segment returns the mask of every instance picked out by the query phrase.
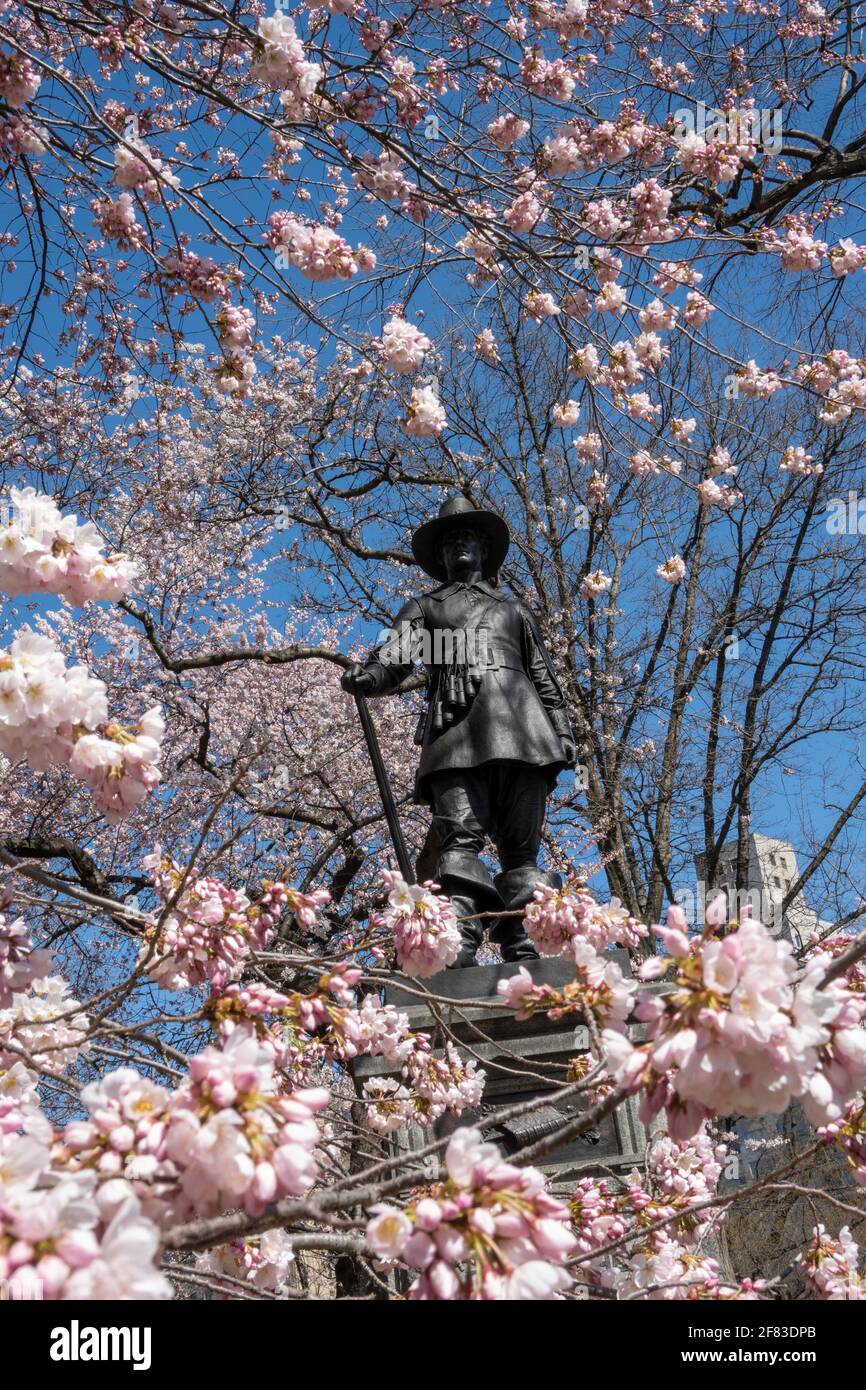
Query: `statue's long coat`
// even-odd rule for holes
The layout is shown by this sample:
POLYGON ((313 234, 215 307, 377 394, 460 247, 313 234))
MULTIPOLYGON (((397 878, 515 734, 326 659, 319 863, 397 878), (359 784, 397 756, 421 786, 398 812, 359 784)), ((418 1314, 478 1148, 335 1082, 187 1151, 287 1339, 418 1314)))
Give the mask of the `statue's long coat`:
POLYGON ((364 668, 375 676, 375 694, 392 692, 412 671, 414 653, 426 631, 429 705, 415 738, 423 746, 416 783, 416 800, 429 801, 425 783, 433 772, 477 767, 491 761, 512 761, 550 768, 551 784, 564 763, 561 739, 572 735, 560 685, 532 613, 522 602, 481 580, 475 583, 453 582, 410 600, 398 614, 390 639, 374 651, 364 668), (448 676, 462 683, 467 673, 466 664, 437 661, 436 633, 466 633, 468 650, 485 654, 486 664, 469 663, 479 684, 473 698, 469 684, 464 686, 468 698, 465 708, 447 704, 448 676), (451 713, 454 721, 437 728, 437 711, 451 713))

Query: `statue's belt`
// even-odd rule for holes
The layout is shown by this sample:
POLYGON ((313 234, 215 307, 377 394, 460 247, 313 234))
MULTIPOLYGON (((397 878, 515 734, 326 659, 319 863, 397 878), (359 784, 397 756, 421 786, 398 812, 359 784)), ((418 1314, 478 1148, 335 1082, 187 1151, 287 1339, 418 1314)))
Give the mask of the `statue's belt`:
POLYGON ((438 733, 460 718, 473 703, 481 686, 484 672, 508 669, 525 673, 523 655, 519 648, 501 640, 491 641, 486 639, 472 652, 472 656, 428 668, 428 706, 419 721, 414 740, 416 744, 423 744, 429 732, 438 733))
MULTIPOLYGON (((501 641, 478 641, 474 645, 471 657, 464 661, 460 661, 459 665, 482 670, 492 670, 505 669, 526 671, 522 651, 517 647, 501 641)), ((434 672, 447 670, 450 663, 445 662, 432 668, 434 672)))

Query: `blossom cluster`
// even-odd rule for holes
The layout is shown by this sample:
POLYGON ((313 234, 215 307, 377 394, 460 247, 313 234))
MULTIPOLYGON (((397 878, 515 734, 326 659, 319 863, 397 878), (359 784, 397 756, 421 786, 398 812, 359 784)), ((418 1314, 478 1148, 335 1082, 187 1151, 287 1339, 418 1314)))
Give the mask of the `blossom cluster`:
POLYGON ((622 1301, 641 1299, 671 1301, 688 1299, 753 1301, 761 1297, 765 1282, 746 1279, 734 1285, 726 1280, 717 1261, 711 1256, 685 1247, 679 1241, 661 1236, 648 1241, 634 1252, 626 1264, 616 1266, 602 1281, 604 1285, 615 1290, 617 1298, 622 1301))
POLYGON ((825 424, 837 424, 851 416, 853 410, 866 407, 866 365, 843 349, 833 349, 819 359, 802 359, 793 373, 795 380, 812 388, 826 399, 818 418, 825 424))
POLYGON ((26 927, 22 920, 8 921, 5 914, 0 913, 0 1073, 0 1094, 0 1133, 22 1129, 27 1132, 37 1131, 44 1138, 42 1118, 38 1110, 38 1098, 32 1086, 36 1074, 22 1070, 20 1059, 23 1055, 44 1073, 60 1076, 82 1052, 90 1024, 61 976, 51 974, 53 961, 50 951, 32 947, 26 927))
POLYGON ((449 966, 456 960, 461 948, 460 931, 449 898, 435 892, 436 885, 429 881, 423 885, 408 885, 398 872, 383 869, 382 876, 389 890, 387 908, 371 917, 374 924, 392 933, 398 966, 409 975, 418 978, 426 978, 449 966))
POLYGON ((353 174, 353 180, 357 186, 369 190, 370 194, 383 201, 395 201, 403 205, 407 204, 418 191, 417 186, 406 177, 403 161, 389 150, 364 156, 363 161, 353 174))
POLYGON ((171 1286, 158 1267, 159 1233, 125 1183, 99 1183, 95 1172, 73 1174, 52 1169, 49 1149, 29 1135, 0 1135, 0 1279, 12 1300, 161 1300, 171 1298, 171 1286))
POLYGON ((447 421, 445 412, 433 386, 420 386, 413 388, 408 406, 406 418, 402 425, 405 432, 418 438, 430 438, 441 433, 447 421))
POLYGON ((184 248, 171 252, 163 258, 161 282, 168 288, 181 288, 203 303, 210 303, 227 293, 227 283, 225 273, 211 257, 201 256, 184 248))
POLYGON ((132 728, 113 722, 106 723, 96 733, 83 733, 76 740, 69 758, 69 769, 89 787, 97 804, 110 825, 123 820, 161 782, 161 773, 156 765, 159 760, 165 725, 159 706, 146 711, 132 728))
POLYGON ((91 600, 117 600, 129 592, 136 572, 136 563, 119 554, 105 555, 102 539, 93 523, 79 524, 74 514, 62 515, 53 498, 27 487, 9 489, 11 518, 0 530, 0 589, 9 594, 50 593, 62 596, 77 606, 91 600))
POLYGON ((27 118, 9 116, 0 125, 0 144, 12 162, 21 154, 40 155, 45 153, 50 144, 50 138, 45 126, 35 124, 27 118))
POLYGON ((216 387, 221 394, 241 397, 249 394, 256 371, 253 349, 254 316, 249 310, 229 301, 227 280, 211 260, 185 253, 177 273, 183 276, 192 294, 206 302, 221 295, 222 301, 216 320, 222 357, 215 374, 216 387))
POLYGON ((13 994, 27 989, 35 979, 44 977, 50 970, 50 953, 32 947, 26 926, 21 918, 9 921, 4 913, 0 912, 0 1010, 10 1006, 13 994))
POLYGON ((393 1077, 379 1077, 365 1081, 363 1089, 367 1122, 377 1133, 386 1134, 405 1128, 409 1123, 426 1127, 438 1119, 447 1111, 457 1115, 480 1106, 487 1074, 470 1058, 463 1058, 451 1043, 447 1042, 440 1059, 429 1051, 429 1036, 421 1034, 415 1036, 413 1049, 404 1057, 399 1081, 393 1077))
MULTIPOLYGON (((140 957, 149 975, 163 987, 174 990, 191 988, 209 981, 219 990, 239 978, 251 951, 264 949, 273 937, 279 919, 294 906, 300 896, 285 883, 266 882, 258 900, 253 904, 243 891, 232 889, 213 877, 203 876, 182 885, 183 873, 179 865, 157 852, 144 860, 161 901, 171 907, 146 929, 140 957)), ((326 890, 318 890, 314 905, 328 900, 326 890)), ((310 909, 309 899, 304 899, 301 911, 310 909)))
POLYGON ((688 1140, 678 1142, 665 1135, 657 1136, 648 1147, 645 1180, 635 1169, 616 1190, 607 1179, 588 1177, 580 1181, 570 1200, 571 1217, 581 1258, 578 1277, 592 1287, 612 1290, 620 1300, 646 1299, 654 1300, 757 1298, 762 1287, 750 1280, 731 1285, 723 1278, 717 1261, 696 1248, 720 1219, 719 1211, 706 1205, 713 1198, 725 1158, 725 1147, 712 1140, 702 1127, 688 1140))
POLYGON ((581 586, 581 596, 588 599, 599 598, 609 591, 613 582, 612 578, 600 570, 590 572, 584 576, 581 586))
POLYGON ((581 886, 558 889, 539 883, 525 912, 525 928, 530 939, 541 954, 547 956, 572 956, 576 943, 584 940, 598 952, 612 945, 633 948, 648 935, 647 928, 628 913, 617 897, 606 906, 601 905, 581 886))
POLYGON ((851 1101, 842 1116, 819 1128, 819 1134, 824 1138, 837 1144, 845 1153, 851 1166, 853 1179, 859 1186, 866 1187, 866 1103, 861 1096, 851 1101))
POLYGON ((456 1114, 479 1105, 486 1077, 472 1059, 464 1059, 449 1042, 441 1058, 432 1055, 429 1034, 412 1032, 407 1015, 366 992, 358 1002, 354 992, 362 971, 341 961, 319 977, 312 990, 283 993, 255 981, 243 985, 231 984, 212 998, 208 1008, 224 1041, 237 1029, 251 1032, 272 1057, 275 1065, 298 1080, 319 1066, 349 1062, 359 1056, 382 1057, 389 1066, 400 1070, 400 1079, 389 1076, 366 1081, 363 1089, 368 1125, 379 1133, 389 1133, 412 1122, 426 1127, 448 1110, 456 1114))
POLYGON ((484 1299, 550 1300, 571 1286, 572 1280, 563 1266, 577 1244, 569 1228, 569 1208, 548 1193, 543 1175, 532 1167, 517 1168, 503 1160, 495 1146, 484 1142, 477 1128, 459 1128, 450 1139, 445 1155, 446 1181, 436 1184, 402 1209, 382 1204, 373 1208, 366 1229, 366 1242, 380 1261, 397 1261, 418 1273, 409 1293, 410 1299, 428 1301, 484 1299))
POLYGON ((35 97, 41 84, 41 75, 28 56, 17 53, 0 52, 0 94, 8 107, 18 110, 35 97))
POLYGON ((560 989, 546 984, 536 985, 526 968, 521 967, 516 974, 498 984, 498 992, 507 1006, 516 1010, 517 1019, 526 1019, 538 1012, 545 1012, 553 1021, 573 1013, 584 1017, 591 1016, 600 1026, 623 1030, 633 1006, 637 983, 625 978, 618 963, 600 955, 588 940, 576 937, 570 942, 569 957, 575 963, 575 979, 560 989))
POLYGON ((866 247, 857 245, 849 238, 843 238, 832 248, 814 235, 814 228, 804 216, 795 214, 782 219, 783 236, 776 229, 764 228, 760 235, 761 249, 778 257, 782 269, 789 272, 818 271, 827 263, 834 276, 843 277, 866 266, 866 247))
MULTIPOLYGON (((272 1292, 280 1292, 288 1282, 289 1272, 295 1258, 291 1239, 282 1229, 274 1229, 257 1236, 234 1240, 229 1243, 198 1253, 196 1267, 203 1272, 240 1281, 252 1288, 272 1292)), ((232 1292, 215 1292, 218 1299, 232 1298, 232 1292)))
POLYGON ((135 206, 131 194, 125 191, 116 199, 93 200, 91 204, 95 224, 104 238, 115 243, 120 250, 131 250, 141 247, 146 239, 146 229, 137 221, 135 206))
POLYGON ((250 70, 250 78, 269 87, 281 89, 281 98, 286 119, 295 120, 303 117, 306 104, 313 95, 323 73, 321 65, 307 61, 304 47, 297 34, 294 22, 284 10, 278 10, 273 14, 260 17, 257 24, 257 42, 254 60, 250 70))
POLYGON ((430 351, 432 344, 429 338, 414 325, 398 315, 393 315, 384 325, 381 339, 378 346, 381 357, 396 372, 413 372, 419 369, 426 353, 430 351))
POLYGON ((124 142, 115 147, 115 171, 114 178, 117 185, 126 192, 137 192, 145 201, 157 203, 165 190, 176 191, 179 186, 179 180, 165 165, 163 161, 139 138, 131 134, 124 137, 124 142))
POLYGON ((612 1029, 604 1035, 613 1078, 632 1092, 642 1090, 641 1115, 646 1120, 665 1108, 670 1133, 679 1140, 693 1134, 705 1117, 717 1115, 779 1113, 798 1097, 813 1124, 839 1118, 848 1100, 866 1083, 866 1036, 859 1025, 866 1009, 866 1000, 837 979, 824 987, 823 979, 831 958, 821 953, 812 956, 795 990, 797 967, 789 941, 774 939, 762 924, 749 918, 730 926, 723 940, 716 935, 714 921, 694 940, 687 939, 682 908, 671 907, 667 927, 654 927, 670 956, 652 958, 641 972, 645 979, 675 973, 671 991, 641 996, 634 1015, 646 1024, 646 1042, 637 1046, 612 1029))
POLYGON ((686 572, 686 564, 680 555, 674 555, 658 567, 656 574, 671 586, 681 582, 686 572))
POLYGON ((866 1277, 858 1273, 859 1248, 848 1227, 842 1227, 837 1238, 830 1236, 823 1225, 815 1226, 810 1246, 798 1257, 798 1267, 805 1278, 807 1290, 818 1299, 832 1301, 866 1301, 866 1277))
POLYGON ((287 263, 300 271, 307 278, 315 282, 324 282, 332 279, 349 280, 361 270, 372 270, 377 262, 374 253, 361 245, 354 252, 344 238, 327 226, 306 224, 288 213, 279 211, 272 214, 269 220, 265 239, 270 246, 284 256, 287 263))
POLYGON ((39 1076, 37 1072, 30 1070, 22 1060, 7 1059, 3 1063, 3 1070, 0 1074, 0 1153, 11 1136, 26 1135, 43 1144, 49 1143, 53 1135, 52 1125, 40 1108, 40 1099, 38 1090, 39 1076))
MULTIPOLYGON (((171 1297, 170 1285, 156 1267, 161 1225, 177 1216, 214 1213, 239 1204, 255 1216, 279 1196, 304 1194, 315 1180, 319 1127, 315 1118, 329 1103, 329 1092, 319 1089, 284 1092, 270 1056, 250 1037, 238 1031, 222 1049, 208 1048, 190 1060, 188 1077, 174 1092, 124 1067, 85 1087, 81 1096, 88 1118, 70 1122, 52 1146, 50 1128, 36 1110, 35 1074, 16 1061, 4 1075, 0 1108, 0 1275, 13 1298, 86 1299, 171 1297)), ((259 1287, 277 1287, 292 1256, 290 1244, 278 1232, 233 1253, 238 1264, 259 1287)), ((230 1254, 220 1251, 213 1256, 225 1267, 230 1254)))
POLYGON ((58 764, 67 764, 74 775, 86 783, 110 824, 123 819, 161 779, 157 764, 164 725, 158 706, 146 712, 132 729, 107 720, 106 686, 80 665, 67 668, 62 655, 50 638, 24 631, 0 657, 0 751, 12 760, 25 759, 36 772, 58 764))
POLYGON ((407 1017, 390 1006, 381 1007, 376 997, 366 993, 358 1004, 354 990, 362 971, 344 962, 336 962, 331 969, 319 975, 311 989, 298 989, 285 993, 257 981, 217 985, 208 1006, 223 1040, 239 1028, 252 1032, 280 1068, 299 1075, 323 1064, 344 1063, 362 1055, 384 1055, 391 1064, 401 1063, 417 1043, 409 1029, 407 1017))
POLYGON ((309 1189, 318 1174, 315 1151, 321 1136, 315 1118, 330 1102, 329 1092, 319 1087, 285 1092, 269 1052, 244 1030, 237 1030, 221 1048, 208 1047, 189 1060, 189 1075, 174 1092, 145 1078, 131 1068, 122 1068, 85 1087, 81 1094, 89 1118, 67 1124, 57 1156, 75 1171, 84 1170, 126 1179, 143 1199, 158 1200, 173 1215, 210 1215, 238 1205, 254 1216, 279 1197, 301 1195, 309 1189))
POLYGON ((0 1069, 14 1066, 23 1053, 31 1064, 52 1075, 61 1075, 85 1050, 90 1024, 88 1017, 72 994, 67 981, 60 975, 50 973, 50 957, 47 966, 44 958, 36 968, 41 972, 33 977, 26 988, 12 993, 7 1006, 0 1009, 0 1069))
POLYGON ((730 142, 726 139, 713 139, 709 141, 695 132, 690 132, 677 142, 677 161, 685 172, 699 175, 714 184, 731 181, 735 178, 743 163, 754 156, 755 146, 753 139, 730 142))
POLYGON ((49 637, 25 631, 0 653, 0 752, 12 760, 25 758, 34 770, 42 771, 55 764, 68 762, 73 750, 76 733, 94 730, 108 719, 106 689, 103 682, 91 676, 83 665, 66 668, 62 654, 49 637))
MULTIPOLYGON (((12 760, 25 759, 36 772, 61 763, 88 785, 109 822, 121 821, 161 781, 157 764, 165 728, 158 706, 147 711, 132 728, 109 721, 105 685, 80 664, 68 668, 53 639, 24 629, 0 655, 0 751, 12 760)), ((11 594, 52 592, 76 604, 98 599, 118 600, 129 590, 136 566, 121 555, 104 556, 101 537, 91 524, 79 525, 74 515, 62 516, 53 499, 30 488, 11 490, 12 519, 0 532, 0 588, 11 594)))

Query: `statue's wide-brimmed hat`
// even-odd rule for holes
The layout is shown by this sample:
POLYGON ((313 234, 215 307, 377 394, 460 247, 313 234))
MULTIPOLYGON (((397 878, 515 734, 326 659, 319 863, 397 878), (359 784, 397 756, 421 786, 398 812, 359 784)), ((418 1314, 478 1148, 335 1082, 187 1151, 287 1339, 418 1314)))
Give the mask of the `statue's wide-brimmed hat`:
POLYGON ((484 536, 487 542, 488 552, 484 564, 485 578, 495 575, 501 567, 510 545, 510 535, 506 522, 495 513, 475 508, 464 496, 458 495, 448 499, 442 506, 437 517, 421 525, 413 535, 412 544, 413 555, 421 568, 430 576, 441 581, 447 581, 447 573, 439 555, 439 548, 443 535, 460 524, 465 524, 484 536))

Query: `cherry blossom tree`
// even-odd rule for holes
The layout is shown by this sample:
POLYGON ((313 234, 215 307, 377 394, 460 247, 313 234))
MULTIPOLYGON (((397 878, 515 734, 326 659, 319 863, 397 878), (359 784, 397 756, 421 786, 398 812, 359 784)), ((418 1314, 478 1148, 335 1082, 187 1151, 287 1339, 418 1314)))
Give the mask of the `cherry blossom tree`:
MULTIPOLYGON (((0 13, 0 134, 4 154, 0 398, 4 429, 0 588, 8 599, 0 662, 3 906, 0 927, 0 1277, 13 1296, 64 1299, 301 1296, 316 1261, 347 1262, 377 1295, 433 1299, 763 1299, 797 1288, 818 1299, 860 1299, 856 1189, 866 1182, 866 1033, 859 865, 862 573, 857 482, 866 382, 860 327, 863 39, 855 7, 753 0, 374 4, 328 0, 278 6, 9 0, 0 13), (575 966, 561 990, 519 973, 502 984, 502 1008, 584 1024, 591 1044, 552 1093, 580 1100, 579 1116, 506 1159, 470 1119, 484 1097, 484 1068, 448 1031, 444 1001, 427 982, 456 957, 457 921, 429 881, 409 886, 390 867, 381 809, 340 673, 413 589, 409 534, 450 490, 502 511, 513 533, 505 579, 539 611, 581 742, 580 776, 560 788, 546 845, 567 886, 537 892, 525 925, 538 950, 575 966), (803 882, 832 884, 834 932, 797 952, 748 915, 688 922, 673 900, 676 875, 699 852, 715 875, 721 846, 736 834, 743 882, 749 837, 778 770, 802 779, 803 882), (779 1274, 727 1269, 714 1246, 726 1213, 771 1190, 796 1192, 813 1154, 833 1150, 849 1166, 855 1197, 824 1200, 808 1239, 779 1274), (619 1182, 591 1173, 556 1195, 536 1164, 634 1098, 652 1131, 644 1169, 619 1182), (725 1121, 803 1108, 811 1145, 757 1182, 725 1190, 725 1121), (444 1048, 382 996, 395 975, 433 1011, 444 1048), (817 808, 810 761, 829 734, 849 749, 817 808), (354 1093, 349 1068, 358 1056, 383 1057, 391 1072, 354 1093), (430 1137, 413 1155, 391 1142, 411 1123, 430 1137)), ((417 681, 376 709, 377 724, 411 844, 424 866, 425 814, 409 801, 417 681)))

